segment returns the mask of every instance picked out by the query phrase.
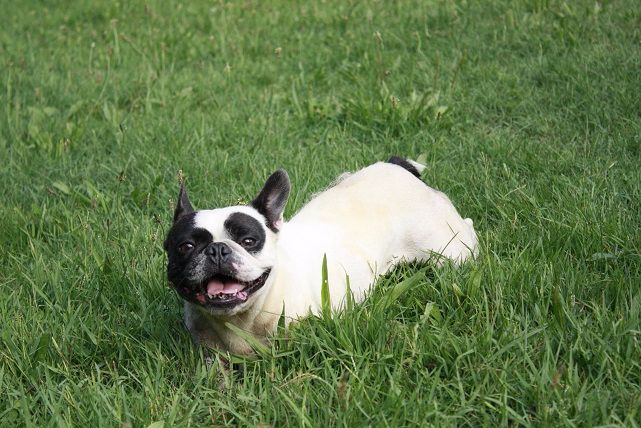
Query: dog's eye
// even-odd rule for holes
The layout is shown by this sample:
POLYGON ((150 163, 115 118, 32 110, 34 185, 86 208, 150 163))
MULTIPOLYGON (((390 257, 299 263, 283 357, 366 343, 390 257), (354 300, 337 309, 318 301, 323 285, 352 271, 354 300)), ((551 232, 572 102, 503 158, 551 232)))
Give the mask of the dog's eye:
POLYGON ((194 247, 194 245, 188 242, 187 242, 180 244, 178 247, 178 251, 182 254, 186 254, 191 251, 194 247))
POLYGON ((241 240, 241 245, 244 247, 251 247, 255 245, 256 243, 256 239, 252 237, 246 237, 241 240))

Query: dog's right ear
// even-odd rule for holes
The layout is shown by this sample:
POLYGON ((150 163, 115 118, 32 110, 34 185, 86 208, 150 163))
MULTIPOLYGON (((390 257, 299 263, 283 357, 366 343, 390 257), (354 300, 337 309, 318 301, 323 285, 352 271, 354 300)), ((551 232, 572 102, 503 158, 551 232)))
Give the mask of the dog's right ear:
POLYGON ((253 207, 266 218, 267 226, 276 233, 279 230, 283 222, 283 211, 287 202, 288 197, 290 190, 290 181, 287 172, 283 169, 279 169, 272 174, 267 180, 259 195, 249 204, 253 207))
POLYGON ((183 184, 181 184, 178 198, 177 205, 174 212, 174 220, 173 218, 174 223, 184 216, 195 211, 189 200, 187 192, 183 184))

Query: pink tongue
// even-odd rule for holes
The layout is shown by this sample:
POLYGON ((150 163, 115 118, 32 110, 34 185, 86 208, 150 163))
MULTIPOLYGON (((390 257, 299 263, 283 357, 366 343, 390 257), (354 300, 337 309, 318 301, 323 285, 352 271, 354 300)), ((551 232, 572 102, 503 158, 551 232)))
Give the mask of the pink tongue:
POLYGON ((243 290, 244 286, 236 282, 231 281, 229 282, 223 282, 219 280, 211 280, 207 285, 207 293, 210 297, 216 295, 220 293, 227 294, 236 294, 237 292, 243 290))
POLYGON ((224 287, 224 285, 221 281, 215 280, 211 280, 207 285, 207 293, 209 296, 213 296, 218 294, 223 291, 224 287))
POLYGON ((238 283, 234 282, 228 282, 230 283, 225 283, 224 288, 222 291, 223 294, 236 294, 236 293, 244 288, 244 286, 238 283))

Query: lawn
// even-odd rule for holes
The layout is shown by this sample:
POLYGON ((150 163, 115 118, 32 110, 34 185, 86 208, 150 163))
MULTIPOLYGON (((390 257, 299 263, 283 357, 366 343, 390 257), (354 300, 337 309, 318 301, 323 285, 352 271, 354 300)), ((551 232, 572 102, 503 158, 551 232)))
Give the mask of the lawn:
POLYGON ((2 1, 0 24, 0 325, 0 426, 200 426, 221 425, 278 426, 523 425, 546 426, 641 425, 641 9, 636 1, 471 1, 425 0, 356 2, 348 1, 199 1, 85 2, 2 1), (225 371, 193 346, 181 323, 181 300, 167 286, 162 242, 170 224, 180 176, 184 176, 194 205, 203 209, 251 200, 271 170, 286 167, 294 186, 285 216, 290 216, 342 171, 356 169, 393 155, 426 158, 425 182, 449 194, 462 215, 473 218, 482 244, 479 259, 459 269, 406 265, 380 280, 366 303, 327 319, 310 318, 277 335, 270 349, 225 371), (384 298, 390 288, 415 275, 419 282, 394 302, 384 298))

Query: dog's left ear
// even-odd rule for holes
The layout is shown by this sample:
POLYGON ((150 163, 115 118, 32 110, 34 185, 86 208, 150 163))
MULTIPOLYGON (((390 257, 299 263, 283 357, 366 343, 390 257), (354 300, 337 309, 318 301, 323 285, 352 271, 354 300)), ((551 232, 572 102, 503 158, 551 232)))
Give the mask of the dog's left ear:
POLYGON ((290 189, 290 181, 287 172, 283 169, 279 169, 272 174, 267 180, 263 188, 250 205, 253 207, 266 218, 268 227, 276 233, 282 225, 283 219, 283 212, 286 205, 290 189))

